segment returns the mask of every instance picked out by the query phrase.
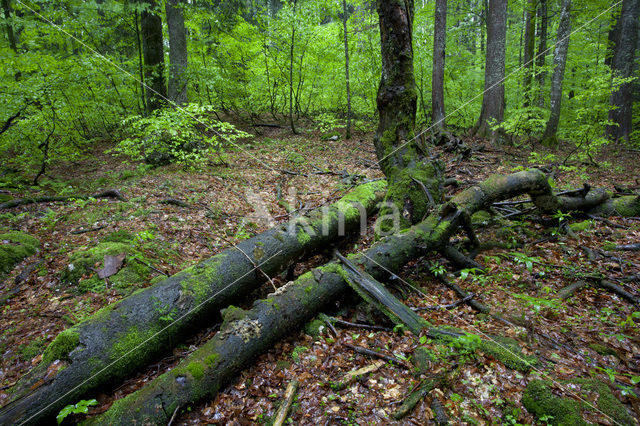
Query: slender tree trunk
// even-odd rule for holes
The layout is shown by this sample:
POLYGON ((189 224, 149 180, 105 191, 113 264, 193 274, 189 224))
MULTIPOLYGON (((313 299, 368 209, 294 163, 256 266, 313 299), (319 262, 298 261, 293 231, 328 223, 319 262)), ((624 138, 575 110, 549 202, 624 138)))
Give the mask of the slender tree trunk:
MULTIPOLYGON (((619 18, 619 33, 616 42, 616 47, 612 60, 613 75, 625 78, 632 77, 634 72, 635 54, 638 38, 638 19, 640 11, 640 0, 624 0, 622 4, 622 11, 619 18)), ((616 124, 608 128, 609 137, 613 140, 624 139, 629 142, 632 129, 633 89, 633 83, 629 82, 621 85, 611 96, 610 104, 613 108, 609 113, 609 119, 616 124)))
POLYGON ((433 71, 432 72, 432 122, 434 127, 440 129, 444 128, 445 124, 444 89, 444 76, 445 62, 446 40, 446 26, 447 0, 436 0, 434 23, 433 71))
POLYGON ((504 84, 505 70, 506 36, 507 0, 489 0, 489 7, 487 17, 487 41, 485 75, 485 89, 480 116, 471 133, 478 136, 486 137, 494 133, 491 129, 491 121, 498 124, 503 121, 504 112, 505 92, 504 84))
POLYGON ((535 31, 536 23, 535 21, 537 0, 528 0, 525 10, 525 24, 524 47, 524 71, 523 90, 525 98, 524 105, 526 107, 530 105, 532 93, 532 77, 534 65, 535 39, 535 31))
POLYGON ((562 96, 562 88, 569 45, 569 40, 571 29, 571 0, 563 0, 561 16, 557 32, 557 39, 554 54, 554 67, 551 80, 550 103, 551 113, 544 132, 542 140, 544 145, 553 145, 557 144, 556 134, 558 128, 561 110, 562 96))
POLYGON ((10 0, 2 0, 2 5, 4 17, 7 21, 5 25, 10 48, 17 54, 17 43, 14 31, 13 25, 10 20, 11 20, 11 7, 10 0))
POLYGON ((548 33, 548 9, 547 0, 540 0, 538 12, 538 33, 539 37, 538 54, 536 61, 536 66, 537 70, 536 77, 538 87, 537 90, 537 105, 542 108, 544 107, 544 97, 542 94, 546 79, 547 73, 545 69, 546 61, 546 56, 548 33))
POLYGON ((291 33, 289 74, 289 116, 292 133, 297 134, 295 126, 294 117, 294 89, 293 74, 294 62, 295 40, 296 27, 295 16, 296 12, 297 0, 293 0, 293 11, 294 19, 292 23, 292 29, 291 33))
POLYGON ((166 12, 170 46, 169 55, 169 60, 170 64, 169 69, 168 94, 169 100, 179 105, 183 105, 188 101, 187 96, 187 67, 188 63, 186 30, 181 5, 186 4, 186 0, 167 0, 166 5, 166 12))
POLYGON ((138 64, 140 87, 140 101, 142 105, 140 114, 147 111, 146 98, 146 87, 144 79, 144 69, 143 52, 142 41, 140 32, 139 19, 139 15, 137 10, 138 9, 134 10, 135 28, 136 38, 138 53, 138 64))
POLYGON ((349 66, 349 58, 348 39, 347 24, 348 14, 346 0, 343 0, 343 24, 344 38, 345 60, 345 70, 347 102, 347 118, 346 139, 351 139, 351 93, 350 89, 349 66))
POLYGON ((149 113, 159 108, 164 104, 167 97, 166 87, 164 73, 164 56, 162 26, 161 18, 157 13, 157 4, 155 0, 149 0, 149 7, 141 13, 141 28, 143 52, 145 67, 145 80, 147 87, 146 93, 147 107, 147 112, 149 113))

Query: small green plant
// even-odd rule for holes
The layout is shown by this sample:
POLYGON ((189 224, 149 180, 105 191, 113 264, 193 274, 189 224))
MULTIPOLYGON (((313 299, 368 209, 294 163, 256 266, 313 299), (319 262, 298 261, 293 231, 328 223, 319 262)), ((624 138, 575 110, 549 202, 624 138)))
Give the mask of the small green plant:
POLYGON ((157 165, 164 165, 170 163, 177 163, 192 167, 205 163, 207 158, 213 155, 221 156, 224 141, 232 144, 239 139, 252 136, 237 129, 229 123, 217 121, 211 118, 212 107, 195 104, 189 104, 179 109, 170 108, 159 110, 150 116, 135 116, 125 119, 122 123, 122 127, 125 131, 125 137, 110 152, 127 156, 135 161, 143 160, 150 164, 157 165))
POLYGON ((88 414, 88 407, 93 405, 97 405, 98 403, 96 399, 92 399, 90 400, 82 400, 75 404, 71 404, 64 407, 59 413, 56 418, 57 420, 57 424, 61 424, 68 415, 73 414, 88 414))
POLYGON ((323 113, 315 116, 315 127, 322 132, 325 133, 341 128, 346 127, 332 114, 327 113, 323 113))
POLYGON ((558 310, 560 307, 560 303, 558 300, 554 299, 539 298, 525 294, 514 294, 513 297, 520 299, 526 302, 527 305, 533 308, 536 313, 540 313, 543 308, 548 308, 554 310, 558 310))
POLYGON ((431 262, 429 269, 432 274, 437 277, 442 276, 446 274, 446 268, 441 264, 437 262, 431 262))

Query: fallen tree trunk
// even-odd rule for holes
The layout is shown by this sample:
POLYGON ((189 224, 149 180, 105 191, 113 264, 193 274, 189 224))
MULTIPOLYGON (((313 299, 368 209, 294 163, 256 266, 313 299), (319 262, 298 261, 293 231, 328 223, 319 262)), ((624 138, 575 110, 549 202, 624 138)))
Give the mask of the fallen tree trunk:
MULTIPOLYGON (((231 308, 225 311, 223 324, 219 333, 182 361, 172 370, 158 377, 136 392, 118 401, 105 413, 90 420, 89 424, 161 424, 166 422, 176 408, 213 395, 256 357, 289 333, 313 317, 348 288, 344 278, 345 272, 336 261, 304 274, 265 299, 256 301, 250 311, 231 308)), ((377 279, 382 280, 399 271, 405 263, 426 251, 442 248, 459 226, 466 222, 464 216, 487 207, 493 202, 525 193, 530 194, 535 202, 538 197, 550 195, 550 188, 545 175, 536 169, 505 176, 494 177, 461 193, 417 225, 383 239, 361 254, 349 256, 350 260, 377 279)), ((492 354, 501 348, 491 345, 484 349, 492 354)), ((561 200, 553 205, 562 208, 561 200)))
POLYGON ((110 189, 91 195, 60 196, 45 196, 29 198, 16 199, 10 200, 0 204, 0 209, 7 209, 29 204, 48 202, 56 202, 67 201, 75 199, 80 199, 85 200, 91 198, 114 198, 120 201, 127 201, 125 197, 116 189, 110 189))
POLYGON ((305 255, 326 247, 346 231, 353 231, 366 225, 366 214, 374 209, 383 196, 386 185, 386 181, 375 181, 360 186, 332 205, 269 230, 253 238, 243 241, 211 258, 103 309, 90 318, 59 334, 44 352, 41 364, 15 386, 9 401, 0 411, 0 424, 35 423, 55 416, 64 405, 76 402, 89 391, 122 380, 141 367, 148 364, 180 342, 205 321, 209 322, 227 305, 244 297, 261 284, 266 276, 274 276, 305 255))

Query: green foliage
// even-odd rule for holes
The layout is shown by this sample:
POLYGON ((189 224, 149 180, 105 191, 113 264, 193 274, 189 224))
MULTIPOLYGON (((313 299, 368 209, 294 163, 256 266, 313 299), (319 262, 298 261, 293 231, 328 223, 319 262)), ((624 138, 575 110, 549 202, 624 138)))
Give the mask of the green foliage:
POLYGON ((57 424, 61 424, 68 415, 73 414, 88 414, 88 407, 93 405, 97 405, 98 403, 96 399, 92 399, 90 400, 82 400, 75 404, 71 404, 64 407, 59 413, 56 418, 57 420, 57 424))
POLYGON ((135 116, 125 119, 122 124, 122 131, 127 137, 121 141, 112 151, 118 154, 122 154, 136 161, 144 160, 151 164, 161 165, 173 162, 190 166, 200 165, 213 155, 220 155, 225 141, 233 143, 239 139, 251 136, 237 129, 229 123, 214 120, 211 116, 213 108, 196 104, 189 104, 183 108, 158 110, 148 117, 140 116, 135 116))

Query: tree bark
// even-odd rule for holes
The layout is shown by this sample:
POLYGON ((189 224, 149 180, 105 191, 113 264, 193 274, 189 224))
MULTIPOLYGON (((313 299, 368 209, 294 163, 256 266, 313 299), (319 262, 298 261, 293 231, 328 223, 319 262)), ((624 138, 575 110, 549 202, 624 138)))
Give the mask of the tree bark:
POLYGON ((505 95, 504 81, 505 73, 506 29, 507 8, 508 0, 489 0, 489 5, 487 17, 487 38, 485 76, 485 88, 479 120, 471 131, 472 134, 482 137, 486 137, 494 134, 490 125, 502 123, 504 117, 505 95))
POLYGON ((561 16, 557 32, 557 39, 554 54, 554 67, 551 80, 550 99, 550 116, 547 122, 544 133, 542 138, 543 144, 550 146, 558 144, 556 135, 558 128, 562 103, 562 88, 566 64, 570 38, 571 28, 571 0, 563 0, 561 16))
MULTIPOLYGON (((618 19, 619 31, 617 36, 614 54, 612 60, 612 66, 613 76, 628 78, 633 76, 635 61, 635 54, 638 38, 638 19, 640 11, 640 0, 624 0, 622 4, 622 11, 618 19)), ((623 83, 611 96, 610 104, 613 108, 609 113, 609 119, 616 124, 608 127, 609 137, 613 140, 625 139, 629 143, 633 121, 632 117, 633 107, 633 82, 623 83)))
POLYGON ((290 52, 289 75, 289 117, 291 129, 293 134, 297 134, 294 121, 294 114, 293 110, 294 100, 294 88, 293 75, 294 61, 295 43, 296 25, 295 18, 296 14, 297 0, 293 0, 293 17, 291 34, 290 43, 290 52))
POLYGON ((344 39, 345 61, 345 80, 346 84, 347 104, 347 116, 346 139, 351 139, 351 93, 350 89, 349 66, 349 59, 348 36, 347 28, 348 12, 347 7, 346 0, 343 0, 343 25, 344 39))
POLYGON ((141 30, 144 60, 145 64, 146 100, 147 113, 150 113, 162 107, 165 102, 167 95, 164 73, 164 56, 162 26, 161 18, 158 13, 156 0, 149 0, 148 6, 141 14, 141 30))
POLYGON ((545 103, 543 92, 547 74, 545 69, 546 63, 548 31, 548 7, 547 0, 540 0, 538 12, 538 34, 539 40, 536 63, 537 73, 536 71, 537 89, 537 106, 544 109, 545 103))
POLYGON ((446 41, 446 26, 447 0, 436 0, 434 22, 434 36, 433 59, 432 86, 432 125, 437 129, 443 129, 445 125, 444 88, 444 75, 445 63, 446 41))
POLYGON ((16 39, 13 25, 11 22, 11 7, 10 0, 2 0, 2 5, 4 17, 6 21, 6 30, 10 48, 16 53, 18 52, 16 39))
MULTIPOLYGON (((252 309, 246 311, 231 307, 223 312, 224 322, 219 333, 183 360, 172 370, 158 377, 136 392, 118 401, 105 413, 90 420, 88 424, 164 424, 176 408, 214 395, 252 360, 289 333, 302 325, 348 289, 345 279, 346 273, 340 264, 332 262, 306 273, 267 298, 255 302, 252 309)), ((455 196, 451 202, 429 215, 426 220, 404 231, 381 240, 362 253, 349 256, 350 261, 378 280, 383 281, 391 275, 400 273, 404 264, 428 251, 442 249, 468 217, 476 211, 488 208, 493 202, 528 193, 537 205, 546 212, 576 207, 588 209, 590 205, 568 197, 553 196, 546 175, 534 169, 505 176, 495 176, 455 196)), ((640 202, 635 212, 640 212, 640 202)))
POLYGON ((366 225, 366 212, 371 212, 382 198, 386 182, 376 181, 362 185, 334 204, 305 217, 293 219, 287 224, 280 225, 224 251, 213 257, 103 309, 90 318, 59 334, 44 352, 43 361, 13 388, 10 401, 0 411, 0 424, 36 423, 52 417, 65 405, 76 402, 86 393, 122 380, 137 369, 148 364, 172 348, 205 321, 209 322, 228 304, 245 296, 264 282, 264 274, 273 277, 302 256, 326 247, 347 231, 353 231, 366 225))
POLYGON ((379 123, 374 140, 377 157, 382 170, 390 183, 385 205, 381 210, 381 220, 378 229, 386 233, 397 225, 385 219, 392 215, 391 209, 403 213, 394 215, 399 221, 399 227, 406 227, 413 223, 418 223, 425 217, 432 206, 425 200, 425 187, 436 202, 440 202, 443 196, 442 183, 442 166, 425 158, 426 148, 419 145, 414 133, 417 101, 417 91, 414 77, 412 35, 414 6, 412 0, 377 0, 380 30, 382 65, 381 79, 377 95, 377 106, 379 114, 379 123))
POLYGON ((525 9, 525 24, 524 47, 524 73, 523 90, 525 99, 523 103, 526 108, 530 105, 532 96, 532 77, 534 66, 535 36, 536 20, 535 22, 536 12, 537 0, 528 0, 525 9))
POLYGON ((169 68, 168 99, 178 105, 182 105, 188 102, 187 93, 187 85, 188 81, 187 74, 188 59, 186 31, 181 5, 187 3, 183 0, 167 0, 166 5, 166 12, 170 46, 169 53, 169 68))

